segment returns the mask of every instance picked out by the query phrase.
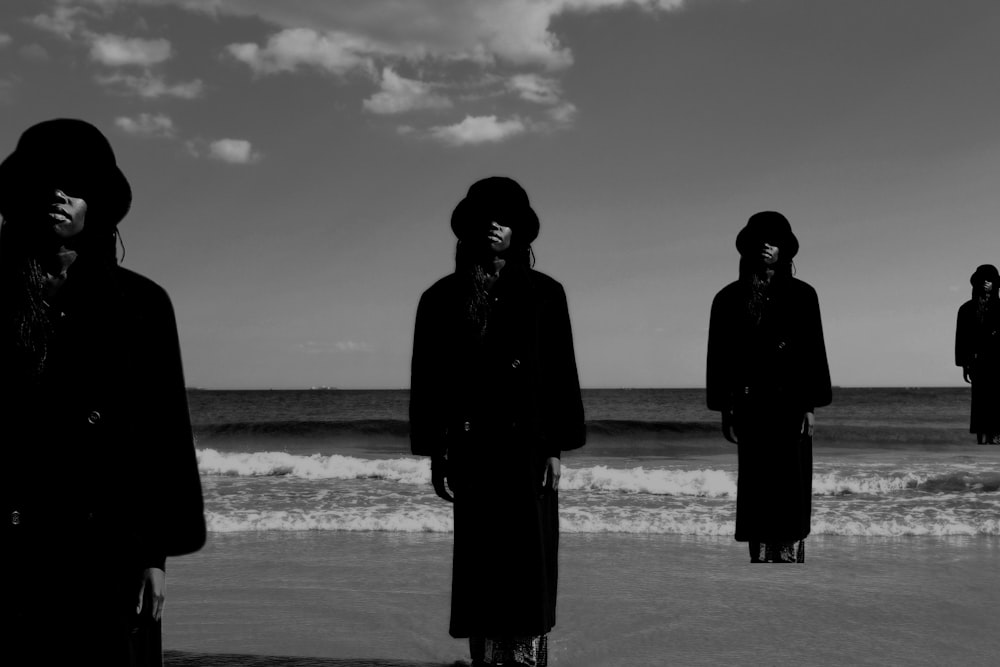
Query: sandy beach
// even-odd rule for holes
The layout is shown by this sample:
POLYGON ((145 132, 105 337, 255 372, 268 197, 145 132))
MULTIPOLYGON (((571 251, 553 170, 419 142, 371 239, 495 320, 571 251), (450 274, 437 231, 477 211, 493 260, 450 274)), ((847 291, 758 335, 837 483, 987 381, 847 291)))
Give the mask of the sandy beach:
MULTIPOLYGON (((749 565, 743 546, 725 537, 605 535, 563 535, 558 625, 550 636, 551 664, 580 666, 637 665, 799 664, 804 665, 991 665, 1000 653, 1000 540, 992 537, 954 538, 861 538, 819 535, 808 540, 807 564, 800 566, 749 565)), ((203 553, 171 561, 164 640, 168 664, 397 665, 467 665, 467 643, 447 637, 451 536, 433 534, 355 533, 248 534, 214 535, 203 553)))

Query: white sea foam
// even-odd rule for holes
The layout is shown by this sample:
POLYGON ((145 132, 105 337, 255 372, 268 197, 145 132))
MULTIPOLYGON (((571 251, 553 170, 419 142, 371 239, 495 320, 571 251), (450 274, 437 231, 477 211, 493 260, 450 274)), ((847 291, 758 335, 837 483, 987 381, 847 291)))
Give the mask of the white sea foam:
POLYGON ((886 473, 870 472, 865 474, 814 473, 812 487, 814 495, 870 494, 875 495, 883 495, 911 489, 931 479, 932 475, 909 472, 905 473, 886 473))
POLYGON ((736 482, 734 473, 714 469, 702 470, 667 469, 636 467, 628 469, 611 468, 600 465, 592 467, 577 469, 564 467, 560 487, 566 490, 578 490, 601 491, 662 495, 708 497, 722 497, 736 495, 736 482))
MULTIPOLYGON (((199 449, 198 454, 199 471, 205 476, 251 477, 283 477, 319 480, 375 479, 409 485, 429 485, 430 467, 428 458, 403 457, 387 459, 370 459, 339 455, 300 455, 283 452, 221 452, 214 449, 199 449)), ((714 498, 736 497, 736 469, 668 467, 645 467, 619 468, 603 465, 576 467, 563 464, 561 488, 566 491, 714 498)), ((831 496, 862 494, 885 496, 911 490, 949 473, 942 469, 906 471, 891 469, 855 469, 851 470, 817 471, 813 477, 813 496, 831 496)), ((960 482, 964 480, 970 491, 980 488, 970 471, 955 469, 950 472, 960 482)))
POLYGON ((206 521, 210 532, 297 531, 402 532, 406 533, 429 532, 453 532, 453 523, 450 511, 437 511, 429 509, 417 509, 386 513, 373 513, 345 510, 339 511, 272 511, 225 513, 206 512, 206 521))
MULTIPOLYGON (((406 507, 348 508, 319 511, 300 511, 292 510, 207 512, 208 529, 213 532, 373 531, 384 532, 419 533, 423 532, 448 533, 454 531, 450 507, 413 504, 406 507)), ((812 523, 812 534, 883 537, 920 536, 1000 536, 1000 522, 995 513, 970 513, 950 510, 934 511, 914 511, 892 516, 887 513, 868 515, 862 508, 850 512, 828 509, 815 514, 812 523)), ((562 533, 672 534, 693 535, 733 535, 734 525, 732 513, 707 507, 691 508, 680 511, 641 509, 632 507, 592 508, 575 506, 561 508, 560 523, 562 533)))
POLYGON ((212 449, 201 449, 197 451, 199 471, 202 475, 248 477, 287 476, 308 479, 383 479, 408 484, 424 484, 430 481, 430 460, 422 458, 367 459, 338 455, 297 455, 284 452, 222 452, 212 449))

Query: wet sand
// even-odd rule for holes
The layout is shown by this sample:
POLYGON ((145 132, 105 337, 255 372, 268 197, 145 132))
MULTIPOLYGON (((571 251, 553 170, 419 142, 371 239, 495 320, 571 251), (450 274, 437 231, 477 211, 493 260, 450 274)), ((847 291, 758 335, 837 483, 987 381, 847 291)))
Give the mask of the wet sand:
MULTIPOLYGON (((750 565, 745 546, 728 538, 661 535, 576 534, 562 536, 558 623, 550 637, 550 664, 579 666, 638 665, 798 664, 803 665, 993 665, 1000 652, 1000 537, 898 538, 811 536, 804 565, 750 565)), ((213 534, 202 553, 168 562, 168 598, 163 638, 167 665, 363 665, 392 667, 468 664, 467 643, 447 636, 451 538, 448 534, 310 532, 213 534)))

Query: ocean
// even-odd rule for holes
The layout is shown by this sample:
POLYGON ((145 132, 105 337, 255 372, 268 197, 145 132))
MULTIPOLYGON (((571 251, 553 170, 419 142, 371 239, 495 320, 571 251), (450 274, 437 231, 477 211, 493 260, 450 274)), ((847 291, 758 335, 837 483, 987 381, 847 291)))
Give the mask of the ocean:
MULTIPOLYGON (((855 664, 988 664, 1000 651, 1000 446, 979 446, 968 432, 969 393, 967 388, 835 388, 833 405, 817 410, 814 447, 813 518, 805 566, 750 568, 745 546, 734 542, 736 451, 719 433, 718 415, 706 410, 701 389, 585 389, 588 445, 564 455, 560 494, 561 551, 560 620, 550 639, 553 665, 740 664, 744 662, 822 664, 836 654, 855 664), (953 641, 929 630, 954 623, 953 641), (904 636, 885 633, 908 615, 904 636), (714 600, 719 618, 702 618, 714 600), (895 605, 885 627, 884 605, 895 605)), ((221 654, 234 654, 235 664, 249 664, 250 656, 309 656, 313 664, 463 664, 468 648, 447 636, 451 508, 432 493, 428 460, 408 455, 406 390, 191 391, 189 395, 206 503, 210 542, 201 553, 171 561, 164 643, 171 664, 225 664, 221 654)))

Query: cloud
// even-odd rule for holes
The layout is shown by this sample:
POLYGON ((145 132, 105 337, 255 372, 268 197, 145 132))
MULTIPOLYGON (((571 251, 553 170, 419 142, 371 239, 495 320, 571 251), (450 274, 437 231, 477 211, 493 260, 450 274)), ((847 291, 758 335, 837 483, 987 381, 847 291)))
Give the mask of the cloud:
POLYGON ((40 14, 28 19, 29 23, 40 29, 53 33, 65 39, 70 39, 82 26, 77 17, 83 12, 83 7, 72 7, 64 5, 57 5, 53 10, 51 15, 40 14))
POLYGON ((170 137, 174 136, 174 126, 172 120, 164 114, 156 114, 142 113, 135 118, 121 117, 115 118, 115 124, 127 133, 135 135, 170 137))
POLYGON ((162 97, 174 97, 184 99, 195 99, 202 95, 204 87, 203 83, 199 78, 191 81, 169 84, 162 78, 148 72, 142 75, 131 75, 116 73, 111 75, 95 77, 99 84, 107 86, 120 86, 141 97, 149 99, 154 99, 162 97))
POLYGON ((306 341, 295 345, 296 348, 307 353, 314 354, 322 354, 344 352, 368 352, 373 350, 372 346, 366 342, 359 342, 351 340, 329 342, 306 341))
POLYGON ((511 77, 508 82, 508 88, 516 93, 523 99, 536 103, 550 105, 557 104, 560 100, 560 85, 555 79, 541 76, 536 74, 519 74, 511 77))
POLYGON ((338 75, 343 75, 353 70, 374 71, 372 60, 367 54, 377 50, 374 44, 364 38, 338 31, 322 33, 306 28, 295 28, 282 31, 270 37, 264 48, 252 43, 232 44, 226 48, 230 55, 249 66, 257 73, 271 73, 296 70, 301 66, 311 66, 338 75))
POLYGON ((9 34, 4 33, 0 33, 0 48, 4 47, 12 43, 13 39, 9 34))
POLYGON ((548 110, 548 114, 551 119, 557 123, 563 125, 569 124, 575 117, 577 112, 575 104, 565 102, 548 110))
POLYGON ((433 93, 431 85, 426 83, 401 77, 387 66, 382 72, 381 91, 364 100, 363 107, 376 114, 397 114, 420 109, 441 109, 451 107, 452 103, 448 98, 433 93))
POLYGON ((111 34, 94 36, 91 45, 91 58, 107 66, 143 66, 148 67, 163 62, 171 57, 172 48, 170 42, 165 39, 157 39, 149 40, 138 38, 129 38, 111 34))
POLYGON ((349 340, 345 341, 339 341, 335 343, 335 346, 338 351, 346 352, 369 351, 371 350, 371 346, 367 343, 363 342, 357 342, 349 340))
POLYGON ((233 16, 255 18, 271 30, 263 40, 229 43, 224 53, 261 76, 312 70, 342 78, 360 74, 378 85, 362 101, 363 108, 372 114, 391 115, 461 106, 461 123, 418 127, 410 122, 396 128, 401 134, 428 135, 455 145, 495 142, 526 132, 542 132, 570 127, 578 111, 575 105, 564 97, 558 76, 575 62, 571 44, 564 43, 553 27, 564 16, 619 10, 662 12, 680 9, 685 0, 404 0, 184 0, 59 0, 62 4, 45 21, 53 31, 80 20, 66 5, 88 6, 107 15, 119 6, 173 6, 215 17, 233 16), (399 72, 420 68, 419 80, 402 77, 399 72))
MULTIPOLYGON (((573 61, 572 51, 551 31, 554 19, 564 14, 593 12, 631 7, 651 11, 671 11, 683 6, 683 0, 405 0, 338 0, 203 0, 128 0, 128 4, 155 6, 172 5, 213 15, 253 16, 284 31, 305 29, 316 35, 349 35, 371 44, 362 53, 391 53, 407 59, 456 59, 487 63, 498 60, 517 65, 535 65, 554 70, 570 66, 573 61)), ((118 4, 126 4, 125 0, 89 0, 90 4, 108 8, 118 4)))
POLYGON ((14 98, 14 89, 16 85, 17 81, 0 78, 0 104, 8 104, 12 102, 14 98))
POLYGON ((23 59, 39 62, 49 60, 49 53, 45 48, 38 44, 33 43, 21 47, 18 49, 18 53, 23 59))
POLYGON ((259 161, 261 157, 259 153, 254 151, 250 141, 241 139, 232 139, 226 138, 214 141, 209 144, 209 156, 215 159, 232 164, 249 164, 259 161))
POLYGON ((454 125, 433 127, 430 131, 431 136, 448 144, 456 146, 487 143, 496 143, 525 132, 528 128, 522 120, 516 117, 502 122, 494 115, 488 116, 468 116, 462 121, 454 125))

